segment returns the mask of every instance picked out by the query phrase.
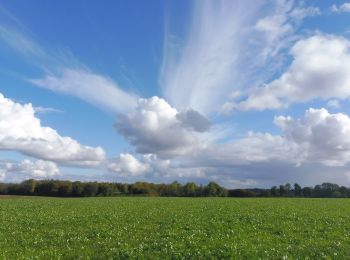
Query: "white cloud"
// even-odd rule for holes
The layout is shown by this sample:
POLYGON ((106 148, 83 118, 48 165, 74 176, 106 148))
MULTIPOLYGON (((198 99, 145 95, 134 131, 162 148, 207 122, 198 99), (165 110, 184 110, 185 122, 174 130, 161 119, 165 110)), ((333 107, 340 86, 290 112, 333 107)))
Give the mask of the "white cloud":
POLYGON ((100 108, 114 112, 125 112, 131 110, 136 104, 137 95, 128 92, 124 90, 114 81, 110 78, 94 72, 86 66, 80 63, 72 54, 67 51, 55 50, 56 51, 49 50, 43 47, 24 33, 18 30, 0 24, 0 40, 2 40, 18 53, 28 60, 32 64, 40 68, 46 74, 42 78, 32 79, 28 81, 37 86, 48 89, 55 92, 73 96, 100 108))
POLYGON ((308 109, 301 118, 295 119, 283 116, 276 117, 275 122, 282 130, 282 135, 274 135, 267 133, 258 133, 250 132, 244 137, 232 140, 222 144, 207 142, 202 146, 193 146, 191 150, 185 150, 174 159, 164 160, 153 154, 147 154, 138 159, 129 154, 123 155, 111 162, 109 169, 121 176, 144 178, 148 180, 175 180, 179 177, 183 180, 195 180, 201 182, 205 182, 209 180, 218 180, 221 184, 247 186, 259 184, 264 185, 271 185, 278 181, 305 180, 309 182, 322 178, 326 180, 339 180, 348 169, 350 161, 350 117, 344 114, 331 114, 325 109, 308 109))
POLYGON ((49 107, 45 107, 37 106, 39 107, 34 107, 35 113, 45 114, 50 113, 62 113, 63 111, 59 109, 49 107))
POLYGON ((120 115, 116 125, 118 132, 122 134, 130 143, 136 147, 136 151, 140 153, 147 154, 151 153, 156 154, 161 157, 170 157, 182 154, 192 150, 200 144, 199 133, 209 129, 210 122, 198 112, 193 110, 186 110, 182 112, 178 112, 175 108, 171 107, 165 100, 157 97, 153 97, 149 99, 139 99, 136 110, 125 115, 120 115))
POLYGON ((350 11, 350 3, 343 3, 343 4, 339 6, 335 5, 333 5, 331 6, 331 10, 334 12, 341 13, 346 12, 344 13, 349 13, 350 11))
POLYGON ((109 171, 126 180, 133 180, 134 177, 150 179, 154 179, 159 178, 163 181, 170 176, 173 176, 174 172, 178 172, 178 170, 171 165, 171 161, 158 158, 156 154, 147 154, 143 155, 138 159, 132 155, 128 153, 122 153, 117 157, 108 161, 106 166, 109 171))
POLYGON ((188 109, 186 110, 180 111, 176 116, 179 121, 181 122, 182 126, 191 130, 199 132, 205 132, 209 130, 211 126, 211 122, 205 117, 199 113, 199 112, 192 109, 188 109))
POLYGON ((8 161, 8 162, 4 161, 0 162, 0 181, 14 182, 23 181, 23 180, 32 178, 39 179, 54 178, 60 175, 59 169, 55 163, 48 161, 38 160, 34 162, 26 159, 20 162, 12 162, 8 161))
POLYGON ((236 2, 228 1, 199 1, 195 2, 192 27, 186 45, 181 52, 180 57, 176 55, 180 52, 168 41, 171 40, 168 34, 166 41, 163 66, 161 76, 161 81, 165 96, 173 106, 180 109, 191 107, 203 113, 213 110, 224 97, 225 93, 228 93, 232 87, 230 81, 236 77, 235 72, 236 63, 242 43, 240 39, 243 38, 244 30, 258 9, 259 3, 244 4, 243 1, 236 2), (244 12, 244 17, 240 14, 244 12), (246 8, 249 4, 250 8, 246 8))
POLYGON ((343 182, 344 174, 349 171, 350 155, 350 116, 341 113, 331 114, 325 109, 308 109, 301 118, 295 119, 283 116, 276 117, 275 122, 282 130, 282 135, 272 135, 268 133, 249 133, 245 137, 222 144, 214 144, 208 145, 204 148, 182 157, 180 167, 191 168, 194 173, 199 167, 204 174, 202 178, 209 179, 217 178, 222 181, 237 180, 244 186, 250 183, 261 185, 271 185, 279 182, 298 181, 314 184, 320 180, 327 181, 343 182))
POLYGON ((268 16, 261 19, 257 21, 254 28, 258 31, 261 31, 267 33, 270 39, 274 40, 280 37, 280 35, 290 32, 294 29, 293 28, 291 24, 287 23, 287 17, 284 15, 280 14, 278 15, 268 16))
POLYGON ((33 79, 29 81, 38 86, 57 92, 74 96, 99 107, 115 112, 126 112, 132 109, 136 106, 136 95, 128 93, 119 88, 115 82, 109 78, 96 74, 86 69, 63 69, 60 75, 50 74, 41 79, 33 79))
MULTIPOLYGON (((56 55, 18 31, 0 26, 0 38, 45 72, 43 77, 29 80, 34 84, 55 92, 74 96, 101 108, 122 114, 116 124, 116 128, 142 155, 136 156, 124 152, 114 159, 106 160, 103 149, 84 146, 69 137, 62 137, 54 129, 42 126, 34 112, 46 112, 45 108, 34 108, 29 104, 21 105, 0 96, 0 149, 18 151, 44 160, 3 163, 0 172, 0 179, 6 179, 12 176, 44 178, 59 175, 59 170, 54 162, 67 165, 100 166, 99 170, 106 168, 116 176, 132 180, 193 180, 215 180, 225 185, 258 185, 263 181, 273 180, 274 184, 296 173, 303 176, 316 171, 329 176, 348 164, 350 142, 347 137, 349 133, 349 116, 342 114, 331 114, 324 109, 309 109, 302 118, 276 117, 275 121, 282 129, 282 135, 250 132, 244 137, 234 139, 216 125, 212 126, 209 120, 201 114, 221 111, 228 112, 235 108, 252 109, 282 108, 296 102, 306 102, 316 98, 327 99, 330 107, 337 107, 340 99, 348 98, 350 93, 348 72, 349 68, 349 42, 344 38, 326 35, 318 35, 298 41, 292 49, 293 61, 288 70, 280 77, 264 87, 253 88, 269 81, 283 67, 284 51, 300 38, 294 33, 304 17, 320 14, 317 8, 298 5, 296 1, 282 0, 259 2, 253 0, 243 1, 203 1, 194 1, 193 22, 183 48, 179 48, 169 41, 165 44, 164 59, 160 78, 164 93, 170 104, 160 98, 140 99, 135 95, 121 89, 114 80, 94 72, 68 55, 56 55), (247 94, 246 87, 254 89, 247 94), (240 102, 248 94, 247 100, 240 102)), ((345 4, 336 8, 338 12, 342 9, 345 4)), ((165 37, 175 39, 170 33, 165 37)))
POLYGON ((291 18, 295 19, 296 22, 300 22, 303 19, 307 17, 321 15, 321 12, 319 8, 314 6, 304 7, 299 6, 291 10, 290 14, 291 18))
POLYGON ((11 150, 42 159, 58 162, 63 164, 87 166, 99 165, 105 158, 105 153, 103 149, 99 147, 95 148, 81 145, 75 140, 69 137, 62 137, 53 129, 49 127, 42 127, 39 119, 35 116, 35 112, 31 104, 22 104, 16 103, 0 94, 0 150, 11 150))
POLYGON ((287 164, 291 167, 307 163, 321 164, 327 166, 346 166, 350 161, 350 116, 341 113, 331 114, 325 109, 315 109, 309 108, 301 118, 295 119, 289 117, 281 116, 275 117, 274 123, 282 129, 282 135, 272 135, 268 133, 259 133, 249 132, 245 137, 230 141, 224 144, 211 144, 187 155, 187 160, 184 164, 191 166, 214 167, 231 167, 239 165, 253 165, 259 163, 271 163, 271 165, 282 163, 287 164))
POLYGON ((282 161, 290 164, 291 165, 296 165, 300 160, 297 148, 294 143, 292 143, 280 136, 275 136, 268 133, 261 133, 249 132, 246 136, 236 140, 231 141, 225 144, 213 144, 205 149, 197 153, 200 159, 209 166, 223 166, 246 165, 262 162, 282 161))
POLYGON ((0 180, 1 182, 5 181, 6 175, 4 171, 0 170, 0 180))
POLYGON ((289 117, 276 117, 275 121, 277 125, 281 127, 287 140, 295 142, 299 147, 300 152, 305 153, 305 160, 312 162, 319 162, 331 166, 343 166, 350 162, 350 117, 341 113, 331 114, 325 109, 309 109, 301 119, 293 119, 289 117))
POLYGON ((294 33, 295 29, 304 17, 318 14, 318 9, 312 7, 304 8, 291 1, 285 0, 261 2, 247 0, 243 1, 194 1, 193 21, 185 46, 179 46, 173 42, 174 36, 170 33, 166 34, 164 53, 164 58, 160 77, 160 81, 166 98, 170 104, 178 109, 190 107, 205 114, 222 110, 221 106, 226 102, 229 95, 232 91, 238 91, 252 85, 256 85, 270 77, 281 64, 279 54, 295 40, 294 33))
POLYGON ((327 102, 327 107, 332 108, 336 108, 336 109, 340 108, 341 104, 340 104, 339 100, 335 99, 332 99, 327 102))
POLYGON ((298 41, 291 50, 293 58, 293 62, 287 70, 281 77, 262 87, 254 89, 247 99, 238 104, 236 108, 245 110, 252 109, 259 110, 284 108, 295 102, 305 102, 313 100, 317 98, 324 99, 335 98, 344 99, 350 97, 350 74, 348 73, 350 69, 350 42, 345 38, 329 35, 317 35, 298 41))
POLYGON ((7 27, 3 25, 0 24, 0 39, 1 39, 15 50, 21 54, 28 57, 33 56, 38 57, 36 58, 41 59, 46 55, 40 46, 36 43, 27 37, 23 34, 13 28, 7 27))
POLYGON ((146 154, 142 156, 138 159, 132 155, 128 153, 124 153, 115 158, 108 161, 106 168, 114 175, 112 175, 127 181, 134 181, 136 176, 138 181, 142 180, 149 181, 163 182, 165 181, 170 182, 176 180, 182 179, 182 180, 186 179, 190 180, 195 178, 200 179, 206 178, 204 170, 200 167, 189 167, 177 165, 176 161, 172 160, 162 159, 158 158, 156 154, 146 154))
POLYGON ((150 170, 150 168, 148 164, 142 162, 137 159, 132 155, 128 153, 123 153, 118 156, 118 157, 114 159, 109 161, 107 165, 107 169, 120 175, 122 175, 130 177, 139 176, 145 173, 150 170))

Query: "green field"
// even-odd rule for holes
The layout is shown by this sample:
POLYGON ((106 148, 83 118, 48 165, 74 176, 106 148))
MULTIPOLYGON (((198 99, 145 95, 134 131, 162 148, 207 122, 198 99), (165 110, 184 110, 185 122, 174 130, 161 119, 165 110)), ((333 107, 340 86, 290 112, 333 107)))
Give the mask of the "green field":
POLYGON ((259 199, 203 198, 152 198, 140 197, 59 199, 55 198, 27 199, 19 198, 13 199, 8 197, 0 200, 0 259, 29 259, 33 258, 46 259, 117 259, 140 258, 151 259, 226 258, 270 259, 309 258, 315 259, 326 258, 350 258, 350 199, 259 199))

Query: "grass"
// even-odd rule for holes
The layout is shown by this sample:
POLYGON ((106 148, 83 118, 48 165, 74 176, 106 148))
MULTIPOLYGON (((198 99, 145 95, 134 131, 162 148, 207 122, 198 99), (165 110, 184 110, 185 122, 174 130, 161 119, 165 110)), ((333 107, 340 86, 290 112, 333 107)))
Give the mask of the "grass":
POLYGON ((38 196, 30 196, 14 195, 0 195, 0 200, 5 199, 39 199, 44 198, 46 197, 38 196))
POLYGON ((41 199, 0 199, 0 259, 130 259, 168 259, 209 258, 281 259, 310 258, 314 259, 331 258, 350 258, 350 199, 257 199, 205 198, 124 198, 94 198, 72 199, 45 198, 41 199))

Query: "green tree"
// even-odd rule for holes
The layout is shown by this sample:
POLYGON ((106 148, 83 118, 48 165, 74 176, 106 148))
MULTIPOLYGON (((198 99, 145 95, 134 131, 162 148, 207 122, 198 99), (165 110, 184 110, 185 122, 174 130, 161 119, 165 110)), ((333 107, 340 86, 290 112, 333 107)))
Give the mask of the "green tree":
POLYGON ((170 196, 182 196, 182 187, 180 183, 176 181, 175 181, 171 183, 169 189, 170 196))
POLYGON ((278 196, 278 191, 276 186, 273 186, 271 189, 271 195, 275 197, 276 196, 278 196))
POLYGON ((302 187, 297 183, 295 183, 294 186, 294 195, 298 197, 302 196, 302 187))
POLYGON ((187 183, 184 187, 184 195, 190 197, 194 197, 196 194, 196 189, 197 187, 195 183, 194 182, 191 182, 187 183))
POLYGON ((98 184, 95 182, 89 182, 84 185, 83 196, 87 197, 96 196, 98 189, 98 184))
POLYGON ((30 180, 23 181, 21 184, 22 190, 23 188, 23 193, 26 195, 33 195, 35 191, 36 185, 36 181, 33 179, 28 179, 30 180))
POLYGON ((349 191, 345 186, 341 186, 339 189, 339 192, 343 195, 341 196, 346 198, 349 197, 349 191))
POLYGON ((98 185, 98 189, 97 194, 101 196, 109 196, 113 195, 114 191, 116 190, 111 184, 107 183, 99 183, 98 185))
POLYGON ((84 186, 83 183, 82 183, 78 181, 72 183, 72 196, 77 197, 82 197, 83 195, 84 190, 84 186))
POLYGON ((291 185, 292 184, 288 183, 284 185, 285 194, 286 196, 290 196, 291 189, 291 185))
POLYGON ((313 195, 313 188, 309 187, 306 187, 302 188, 302 196, 305 197, 312 197, 313 195))
POLYGON ((281 196, 285 196, 285 192, 286 194, 285 190, 285 186, 284 185, 280 185, 279 188, 279 195, 281 196))
POLYGON ((210 182, 207 186, 207 195, 210 196, 221 196, 223 197, 228 195, 228 191, 224 188, 222 187, 218 184, 214 182, 210 182))
POLYGON ((68 197, 72 196, 72 192, 73 186, 72 188, 72 183, 68 181, 63 181, 59 183, 58 192, 58 196, 63 197, 68 197))

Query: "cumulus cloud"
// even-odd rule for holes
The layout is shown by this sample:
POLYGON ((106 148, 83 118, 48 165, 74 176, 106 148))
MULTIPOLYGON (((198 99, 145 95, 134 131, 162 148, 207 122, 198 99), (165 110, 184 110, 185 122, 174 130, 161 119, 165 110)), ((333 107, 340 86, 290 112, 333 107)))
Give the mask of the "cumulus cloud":
POLYGON ((272 135, 268 133, 258 133, 250 132, 244 137, 222 144, 212 144, 203 149, 189 155, 182 163, 181 167, 191 167, 194 172, 200 166, 205 178, 217 178, 228 183, 232 180, 238 181, 243 186, 252 184, 271 185, 279 182, 294 181, 300 181, 313 184, 320 179, 338 182, 342 181, 350 163, 350 117, 342 113, 331 114, 325 109, 311 109, 307 110, 303 116, 295 119, 291 117, 283 116, 276 117, 274 121, 282 130, 281 135, 272 135))
POLYGON ((350 3, 343 3, 343 4, 339 6, 335 5, 333 5, 332 4, 331 9, 333 12, 342 13, 349 13, 350 11, 350 3))
POLYGON ((168 159, 161 158, 154 154, 147 154, 137 157, 130 154, 122 154, 116 158, 110 160, 107 167, 113 175, 126 180, 145 180, 159 182, 179 180, 186 181, 195 181, 199 183, 206 183, 210 180, 214 180, 228 187, 241 187, 264 186, 268 187, 277 183, 290 182, 300 182, 306 185, 313 184, 318 180, 338 182, 349 172, 348 168, 350 161, 350 118, 347 114, 337 113, 333 114, 324 109, 311 109, 306 110, 303 116, 296 118, 285 116, 275 117, 274 122, 281 130, 281 134, 274 135, 269 133, 249 132, 244 136, 239 138, 232 138, 224 143, 219 143, 207 141, 203 146, 193 146, 191 150, 184 150, 174 158, 168 159))
POLYGON ((153 153, 161 157, 170 157, 185 153, 193 149, 200 144, 199 133, 209 129, 210 123, 205 117, 196 111, 192 110, 186 110, 182 112, 178 112, 175 108, 171 107, 165 100, 157 97, 153 97, 149 99, 139 99, 136 110, 125 115, 121 115, 115 125, 118 132, 122 134, 130 143, 136 147, 136 151, 143 154, 153 153))
POLYGON ((350 119, 348 115, 340 113, 335 114, 331 114, 324 108, 322 109, 309 109, 301 119, 295 119, 288 117, 281 116, 275 118, 275 123, 282 128, 284 134, 286 139, 295 143, 299 146, 299 151, 305 154, 305 160, 313 162, 319 162, 331 166, 343 166, 350 162, 350 119))
POLYGON ((122 153, 117 157, 109 160, 106 166, 109 172, 111 172, 113 176, 129 181, 134 179, 136 177, 140 180, 158 180, 162 181, 173 178, 173 179, 179 176, 178 174, 181 170, 180 168, 174 167, 173 163, 170 160, 158 158, 156 154, 147 154, 140 156, 137 158, 131 154, 127 153, 122 153))
POLYGON ((55 163, 48 161, 39 160, 35 161, 31 161, 27 159, 20 162, 0 161, 0 181, 15 182, 20 181, 31 178, 40 179, 52 178, 56 177, 60 175, 59 169, 55 163))
POLYGON ((176 116, 177 118, 185 128, 188 128, 195 131, 200 132, 204 132, 209 130, 211 126, 211 122, 205 117, 199 113, 199 112, 192 109, 186 109, 188 110, 180 111, 176 116))
POLYGON ((273 172, 275 179, 278 171, 301 172, 305 169, 310 172, 310 165, 325 172, 327 167, 344 167, 349 163, 350 153, 350 125, 350 118, 344 114, 331 114, 325 109, 308 109, 301 118, 295 119, 284 116, 275 117, 274 123, 280 127, 282 132, 279 136, 268 133, 250 132, 245 136, 240 138, 226 137, 225 143, 217 142, 208 138, 202 140, 202 130, 207 130, 207 127, 201 128, 201 121, 207 122, 205 118, 196 111, 188 110, 179 112, 164 100, 157 97, 148 99, 139 99, 137 108, 134 112, 121 116, 116 125, 117 130, 122 134, 136 147, 136 151, 143 154, 139 159, 130 154, 122 154, 118 157, 109 161, 107 168, 119 176, 144 178, 148 177, 153 180, 159 177, 163 180, 170 180, 178 178, 193 178, 197 180, 209 180, 221 176, 222 180, 232 179, 243 184, 253 183, 254 175, 258 179, 272 177, 267 171, 273 172), (198 116, 202 120, 190 120, 191 117, 196 118, 198 116))
POLYGON ((68 165, 95 166, 100 164, 105 158, 105 151, 100 147, 95 147, 84 146, 80 144, 75 140, 69 137, 62 137, 53 129, 49 127, 45 127, 41 125, 40 119, 35 116, 35 110, 31 104, 23 104, 16 103, 0 94, 0 150, 11 150, 20 152, 24 154, 45 160, 53 161, 68 165))
POLYGON ((196 179, 200 181, 207 180, 204 168, 200 167, 190 167, 178 164, 175 160, 162 159, 154 154, 146 154, 139 157, 141 158, 136 158, 132 155, 128 153, 124 153, 113 159, 110 159, 107 165, 107 169, 112 173, 112 177, 114 176, 123 179, 127 181, 134 180, 135 176, 139 180, 162 182, 166 181, 169 182, 181 179, 182 180, 192 180, 196 179))
POLYGON ((258 133, 250 132, 244 137, 222 144, 213 144, 209 145, 195 153, 189 155, 188 164, 206 166, 228 167, 238 165, 253 165, 259 163, 270 163, 271 165, 283 163, 293 167, 299 166, 306 163, 321 164, 327 166, 346 166, 350 161, 350 116, 340 113, 331 114, 325 109, 315 109, 309 108, 301 118, 295 119, 290 117, 282 116, 275 117, 274 121, 276 125, 280 127, 282 131, 282 135, 272 135, 268 133, 258 133))
POLYGON ((145 173, 150 170, 150 168, 148 164, 142 162, 137 159, 132 155, 128 153, 123 153, 118 156, 118 157, 114 159, 109 161, 107 165, 107 169, 110 171, 117 173, 120 175, 128 176, 130 177, 139 176, 145 173))
POLYGON ((246 136, 229 142, 224 144, 212 144, 192 155, 190 164, 194 162, 198 164, 199 163, 203 166, 214 167, 230 167, 240 165, 247 165, 264 162, 285 162, 295 166, 300 160, 297 148, 295 144, 285 139, 281 136, 276 135, 272 135, 268 133, 261 133, 249 132, 246 136))
POLYGON ((255 110, 274 109, 284 108, 295 102, 305 102, 313 100, 317 98, 324 99, 337 98, 342 99, 350 97, 350 75, 348 72, 350 69, 350 42, 346 39, 341 37, 329 35, 322 35, 320 34, 298 41, 291 50, 293 58, 293 62, 287 70, 282 76, 263 87, 254 89, 247 99, 239 103, 237 107, 244 110, 255 109, 255 110))

